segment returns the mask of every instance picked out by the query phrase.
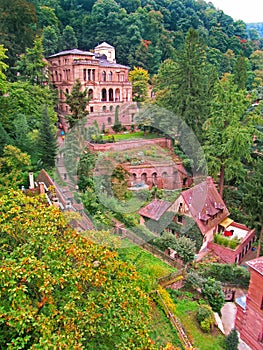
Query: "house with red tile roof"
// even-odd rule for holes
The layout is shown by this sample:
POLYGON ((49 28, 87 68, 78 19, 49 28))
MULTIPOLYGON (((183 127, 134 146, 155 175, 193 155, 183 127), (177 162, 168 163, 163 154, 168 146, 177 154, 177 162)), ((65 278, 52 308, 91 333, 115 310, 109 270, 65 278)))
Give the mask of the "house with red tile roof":
POLYGON ((141 216, 141 224, 150 219, 160 221, 161 217, 167 212, 174 212, 174 221, 181 225, 185 225, 185 218, 190 217, 194 220, 203 238, 203 243, 200 252, 208 250, 212 251, 215 255, 219 256, 222 262, 231 263, 240 263, 252 246, 255 239, 256 231, 248 228, 244 225, 235 222, 229 218, 230 214, 215 185, 211 177, 207 177, 205 180, 194 186, 189 189, 183 190, 178 198, 174 202, 169 205, 156 200, 152 202, 138 212, 141 216), (219 235, 223 239, 214 242, 215 234, 219 235), (235 247, 230 243, 233 239, 237 242, 235 247))
POLYGON ((249 269, 250 273, 250 282, 248 291, 247 295, 236 299, 237 310, 235 324, 236 329, 239 331, 241 339, 254 350, 262 350, 263 348, 263 279, 263 257, 259 257, 259 258, 251 260, 246 263, 249 269))

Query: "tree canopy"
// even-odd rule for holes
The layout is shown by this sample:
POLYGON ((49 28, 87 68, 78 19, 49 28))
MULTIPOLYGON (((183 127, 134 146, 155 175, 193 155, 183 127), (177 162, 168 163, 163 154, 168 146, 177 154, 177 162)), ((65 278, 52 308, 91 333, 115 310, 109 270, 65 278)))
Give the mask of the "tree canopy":
POLYGON ((0 230, 1 234, 0 285, 1 302, 0 307, 0 347, 4 349, 37 348, 120 349, 151 349, 151 343, 147 334, 146 326, 147 322, 148 298, 140 286, 140 282, 134 267, 120 261, 114 251, 102 245, 98 245, 69 228, 59 209, 53 206, 48 206, 45 197, 28 197, 21 192, 10 191, 0 197, 0 230))

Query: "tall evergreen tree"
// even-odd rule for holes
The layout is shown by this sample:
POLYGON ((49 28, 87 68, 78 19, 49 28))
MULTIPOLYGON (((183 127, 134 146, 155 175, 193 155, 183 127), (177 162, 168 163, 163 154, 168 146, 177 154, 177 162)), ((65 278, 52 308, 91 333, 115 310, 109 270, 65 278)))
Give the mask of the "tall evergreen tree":
POLYGON ((46 105, 43 110, 42 117, 40 124, 39 130, 38 145, 37 144, 39 159, 41 162, 42 166, 48 169, 50 169, 55 166, 55 160, 57 152, 58 147, 54 127, 51 120, 47 110, 47 109, 46 105))
POLYGON ((234 81, 236 85, 237 85, 239 90, 244 90, 246 87, 247 76, 246 61, 245 57, 243 55, 239 55, 237 58, 234 68, 234 81))
POLYGON ((69 106, 70 108, 71 114, 66 116, 66 118, 69 124, 70 128, 72 128, 78 121, 82 119, 89 114, 86 108, 89 102, 89 97, 87 97, 87 89, 81 90, 81 83, 78 79, 73 86, 72 90, 70 94, 64 92, 64 93, 66 97, 66 102, 69 106))
POLYGON ((215 79, 208 63, 206 59, 204 47, 196 30, 190 29, 187 33, 183 49, 177 52, 175 61, 170 60, 163 66, 158 75, 156 88, 157 92, 157 103, 161 106, 171 110, 175 115, 185 121, 194 132, 198 139, 201 140, 202 134, 202 124, 207 117, 211 96, 211 90, 215 79))
POLYGON ((253 114, 245 115, 250 103, 247 98, 246 92, 238 90, 238 86, 233 83, 233 76, 225 76, 219 83, 216 90, 216 94, 211 105, 210 112, 210 118, 204 123, 204 129, 206 138, 204 146, 209 173, 216 178, 220 173, 220 183, 219 190, 222 197, 225 180, 229 182, 233 181, 237 184, 240 180, 244 179, 245 173, 243 162, 251 159, 250 153, 253 142, 253 136, 255 132, 255 126, 261 116, 253 114))

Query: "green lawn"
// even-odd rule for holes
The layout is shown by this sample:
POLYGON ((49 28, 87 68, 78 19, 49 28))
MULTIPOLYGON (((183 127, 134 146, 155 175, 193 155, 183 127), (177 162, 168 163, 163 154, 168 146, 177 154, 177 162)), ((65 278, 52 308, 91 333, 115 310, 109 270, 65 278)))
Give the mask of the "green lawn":
POLYGON ((197 321, 195 316, 198 305, 199 305, 197 301, 189 300, 184 297, 181 299, 176 298, 176 315, 180 320, 182 324, 185 329, 187 334, 193 345, 197 348, 201 350, 220 350, 224 349, 224 337, 216 327, 211 334, 204 333, 200 328, 197 321))
POLYGON ((135 245, 125 238, 122 242, 122 247, 118 249, 119 255, 121 259, 125 261, 130 262, 136 267, 137 271, 141 274, 144 279, 147 286, 148 292, 156 288, 156 278, 166 275, 177 270, 170 266, 156 257, 139 247, 135 245))
MULTIPOLYGON (((141 139, 139 138, 147 139, 151 139, 160 137, 161 136, 155 133, 146 133, 145 136, 143 131, 136 131, 138 132, 128 133, 114 134, 114 137, 115 141, 129 140, 136 139, 141 139)), ((111 135, 104 135, 103 138, 103 140, 108 141, 106 140, 111 139, 111 135)))
POLYGON ((179 348, 183 348, 178 337, 177 333, 169 320, 162 309, 161 309, 159 305, 152 303, 151 308, 151 317, 149 330, 149 334, 151 338, 158 347, 165 347, 169 343, 179 348))
MULTIPOLYGON (((156 288, 156 278, 166 275, 177 270, 175 269, 138 246, 132 243, 127 239, 123 239, 121 248, 118 249, 119 256, 123 260, 133 264, 144 279, 144 289, 146 283, 146 289, 150 291, 156 288)), ((149 327, 149 334, 151 338, 158 347, 165 347, 169 343, 181 348, 181 344, 177 334, 164 312, 159 305, 152 301, 150 314, 151 316, 149 327)))

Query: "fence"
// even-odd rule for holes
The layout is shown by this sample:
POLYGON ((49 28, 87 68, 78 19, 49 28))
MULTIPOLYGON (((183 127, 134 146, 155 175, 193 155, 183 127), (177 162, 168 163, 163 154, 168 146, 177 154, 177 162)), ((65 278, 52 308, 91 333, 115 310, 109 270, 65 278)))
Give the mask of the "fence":
POLYGON ((138 236, 134 233, 124 227, 124 226, 120 225, 116 225, 115 230, 116 233, 126 237, 131 241, 137 245, 141 246, 141 247, 149 252, 153 255, 159 258, 167 263, 171 266, 181 270, 183 266, 180 262, 161 251, 159 249, 148 243, 142 238, 138 236))
POLYGON ((191 350, 189 349, 193 350, 195 349, 192 345, 185 332, 180 322, 177 318, 178 317, 174 316, 164 301, 158 290, 156 292, 160 300, 166 314, 169 318, 172 324, 176 330, 180 340, 185 348, 191 350))

